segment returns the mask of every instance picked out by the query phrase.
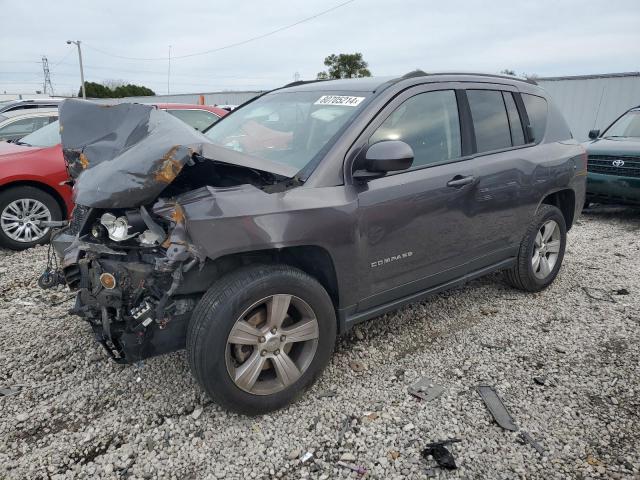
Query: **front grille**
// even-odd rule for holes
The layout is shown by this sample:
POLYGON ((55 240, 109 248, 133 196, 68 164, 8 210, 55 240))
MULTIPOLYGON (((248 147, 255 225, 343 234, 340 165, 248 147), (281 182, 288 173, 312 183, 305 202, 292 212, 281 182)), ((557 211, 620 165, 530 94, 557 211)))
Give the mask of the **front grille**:
POLYGON ((640 156, 624 156, 602 155, 589 155, 588 160, 588 172, 610 175, 622 176, 640 178, 640 156), (614 166, 614 162, 619 160, 625 163, 621 166, 614 166))

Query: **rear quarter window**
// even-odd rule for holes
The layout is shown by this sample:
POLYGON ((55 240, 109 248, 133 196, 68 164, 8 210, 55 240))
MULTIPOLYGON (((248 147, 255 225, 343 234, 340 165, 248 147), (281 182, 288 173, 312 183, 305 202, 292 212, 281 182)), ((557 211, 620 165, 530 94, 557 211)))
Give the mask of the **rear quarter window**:
POLYGON ((545 134, 547 124, 548 110, 547 102, 544 98, 537 96, 523 93, 521 96, 526 109, 529 122, 533 132, 535 143, 539 143, 543 138, 545 134))

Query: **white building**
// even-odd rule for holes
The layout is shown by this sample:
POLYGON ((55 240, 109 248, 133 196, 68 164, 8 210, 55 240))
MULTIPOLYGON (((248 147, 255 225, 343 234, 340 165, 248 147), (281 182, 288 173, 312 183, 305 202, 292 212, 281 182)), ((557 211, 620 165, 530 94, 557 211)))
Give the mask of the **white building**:
POLYGON ((549 93, 565 117, 575 138, 582 141, 587 139, 589 130, 594 129, 604 129, 619 116, 630 108, 640 105, 640 72, 593 75, 539 78, 535 81, 549 93))

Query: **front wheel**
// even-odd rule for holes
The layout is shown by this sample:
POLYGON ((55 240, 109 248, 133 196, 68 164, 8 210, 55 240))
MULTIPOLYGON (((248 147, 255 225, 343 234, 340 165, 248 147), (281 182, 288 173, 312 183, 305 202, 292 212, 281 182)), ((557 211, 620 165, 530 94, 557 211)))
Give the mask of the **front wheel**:
POLYGON ((311 385, 329 361, 336 339, 336 321, 334 307, 328 294, 317 281, 300 270, 286 266, 264 266, 260 265, 239 270, 222 278, 207 291, 194 310, 187 335, 187 353, 192 373, 206 392, 223 407, 240 413, 253 415, 266 413, 285 406, 311 385))
POLYGON ((505 272, 506 282, 518 289, 531 292, 539 291, 550 285, 556 277, 561 266, 566 246, 566 224, 562 212, 555 206, 542 204, 527 230, 520 246, 516 265, 505 272))

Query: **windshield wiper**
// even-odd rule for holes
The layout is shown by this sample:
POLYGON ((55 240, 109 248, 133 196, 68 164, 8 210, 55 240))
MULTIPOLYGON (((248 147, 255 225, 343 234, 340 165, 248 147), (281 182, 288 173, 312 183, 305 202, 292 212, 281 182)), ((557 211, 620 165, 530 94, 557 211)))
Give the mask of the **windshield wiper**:
POLYGON ((29 146, 29 147, 33 145, 30 144, 25 142, 23 142, 19 140, 15 140, 13 143, 18 145, 29 146))

